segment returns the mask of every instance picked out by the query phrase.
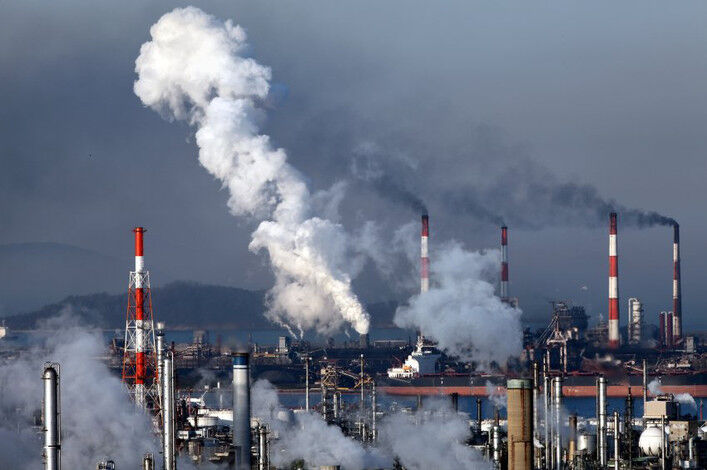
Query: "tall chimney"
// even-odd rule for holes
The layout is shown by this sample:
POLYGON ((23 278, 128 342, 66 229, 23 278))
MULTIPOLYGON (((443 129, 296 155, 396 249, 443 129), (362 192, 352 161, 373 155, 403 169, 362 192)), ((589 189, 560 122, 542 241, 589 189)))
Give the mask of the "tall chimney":
POLYGON ((250 423, 251 419, 250 412, 249 355, 247 352, 236 352, 233 358, 233 443, 235 451, 236 461, 236 468, 239 470, 251 468, 251 438, 250 423))
POLYGON ((501 248, 502 254, 501 273, 500 296, 502 300, 508 300, 508 274, 508 248, 507 244, 508 240, 507 235, 507 227, 502 225, 501 230, 501 248))
POLYGON ((617 214, 613 211, 610 215, 609 250, 609 316, 608 333, 609 347, 615 349, 619 347, 619 299, 618 276, 618 261, 617 238, 617 214))
POLYGON ((533 465, 533 453, 534 449, 533 440, 534 433, 533 420, 533 410, 534 406, 533 395, 534 383, 529 379, 507 379, 507 395, 508 399, 507 408, 508 450, 508 470, 530 469, 533 465))
POLYGON ((136 351, 135 355, 136 359, 135 396, 138 403, 144 406, 145 400, 145 379, 146 375, 145 358, 145 334, 143 322, 144 318, 144 302, 143 279, 142 275, 144 271, 143 240, 143 235, 145 231, 141 226, 134 229, 135 239, 135 322, 136 326, 135 347, 136 351))
POLYGON ((673 343, 678 343, 682 337, 682 325, 681 294, 681 275, 680 260, 679 237, 679 224, 675 223, 673 226, 674 237, 673 246, 673 261, 674 265, 673 286, 673 343))
POLYGON ((674 347, 673 338, 673 330, 674 318, 674 314, 671 310, 671 312, 667 312, 666 317, 666 330, 665 334, 666 338, 666 345, 670 348, 674 347))
POLYGON ((428 249, 429 229, 429 218, 427 214, 423 214, 421 218, 422 225, 421 228, 421 293, 426 293, 429 289, 429 253, 428 249))
POLYGON ((45 470, 61 470, 61 434, 60 411, 60 395, 58 365, 54 364, 47 364, 45 366, 42 378, 44 391, 43 414, 44 448, 44 466, 45 470))
POLYGON ((175 430, 176 426, 175 415, 175 392, 173 356, 171 350, 163 355, 162 374, 160 377, 162 392, 162 414, 163 428, 162 433, 163 457, 163 470, 176 470, 176 435, 175 430))
POLYGON ((597 446, 599 463, 601 468, 606 468, 608 456, 607 453, 607 415, 607 386, 605 378, 602 376, 597 379, 597 446))

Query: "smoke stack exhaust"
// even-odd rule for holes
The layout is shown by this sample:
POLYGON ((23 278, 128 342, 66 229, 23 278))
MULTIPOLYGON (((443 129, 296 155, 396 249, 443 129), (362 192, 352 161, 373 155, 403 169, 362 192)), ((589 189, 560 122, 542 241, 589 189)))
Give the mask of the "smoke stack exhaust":
POLYGON ((501 248, 502 254, 501 273, 500 296, 502 300, 507 301, 509 297, 508 290, 508 281, 509 277, 508 266, 508 248, 507 227, 502 225, 501 230, 501 248))
POLYGON ((609 348, 616 349, 619 345, 619 297, 618 274, 617 226, 617 214, 613 211, 610 215, 609 248, 609 312, 608 316, 609 320, 608 329, 609 348))
POLYGON ((249 361, 249 353, 241 353, 234 354, 233 361, 233 442, 236 460, 236 469, 241 470, 251 468, 251 436, 250 423, 251 419, 250 406, 249 361))
POLYGON ((423 214, 421 218, 422 227, 421 228, 421 293, 426 293, 429 289, 429 253, 428 249, 429 229, 429 218, 427 214, 423 214))
POLYGON ((45 470, 61 470, 61 433, 60 410, 60 394, 58 365, 54 364, 47 364, 44 369, 42 378, 44 391, 43 414, 44 448, 44 466, 45 470))
POLYGON ((675 223, 673 226, 674 241, 673 239, 673 261, 674 265, 673 286, 673 344, 678 343, 682 337, 682 321, 681 298, 681 275, 680 260, 679 237, 679 224, 675 223))

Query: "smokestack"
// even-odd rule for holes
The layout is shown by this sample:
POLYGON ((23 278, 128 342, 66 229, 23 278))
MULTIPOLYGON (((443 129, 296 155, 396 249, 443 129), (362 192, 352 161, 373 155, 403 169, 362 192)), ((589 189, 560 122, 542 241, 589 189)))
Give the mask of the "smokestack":
POLYGON ((610 215, 609 248, 609 319, 608 330, 609 348, 616 349, 619 345, 619 298, 618 275, 618 261, 617 238, 617 214, 613 211, 610 215))
POLYGON ((607 464, 607 443, 606 439, 607 435, 607 418, 606 414, 607 410, 606 392, 607 392, 605 377, 599 377, 597 381, 597 445, 598 449, 597 454, 599 459, 600 467, 605 468, 607 464))
MULTIPOLYGON (((156 342, 157 364, 157 376, 158 384, 161 384, 162 378, 164 372, 163 368, 164 352, 164 330, 165 326, 164 322, 158 322, 156 332, 156 342)), ((163 387, 161 385, 157 387, 158 391, 158 397, 160 412, 162 414, 163 391, 163 387)))
POLYGON ((577 444, 577 414, 573 412, 568 418, 569 431, 568 450, 568 462, 572 469, 574 462, 574 457, 576 452, 577 444))
POLYGON ((667 346, 670 348, 674 347, 673 340, 673 330, 674 318, 674 314, 671 310, 671 312, 667 312, 665 324, 666 324, 666 330, 665 334, 667 346))
POLYGON ((554 461, 558 469, 562 467, 562 388, 563 379, 559 376, 554 378, 554 397, 555 441, 554 447, 555 453, 554 461))
POLYGON ((681 298, 681 276, 680 261, 679 238, 679 224, 675 223, 673 226, 674 237, 673 246, 673 260, 674 264, 673 287, 673 319, 674 323, 673 328, 673 344, 678 343, 682 337, 682 321, 681 298))
POLYGON ((145 387, 146 368, 145 365, 145 334, 143 322, 144 320, 144 300, 143 281, 144 265, 143 242, 143 235, 146 230, 141 227, 134 228, 135 240, 135 323, 136 327, 135 344, 135 361, 136 365, 135 386, 136 403, 144 407, 146 398, 145 387))
POLYGON ((421 293, 426 293, 429 289, 429 253, 428 249, 429 229, 429 218, 427 214, 423 214, 421 218, 422 227, 421 228, 421 293))
POLYGON ((154 454, 148 453, 144 455, 143 460, 142 470, 154 470, 154 459, 153 455, 154 454))
POLYGON ((507 384, 507 401, 508 457, 508 470, 515 470, 529 469, 533 468, 533 411, 534 407, 533 396, 533 382, 529 379, 508 379, 507 384))
POLYGON ((175 398, 174 379, 173 356, 171 351, 165 354, 163 358, 161 382, 162 394, 162 407, 163 429, 162 433, 163 455, 163 470, 176 470, 175 442, 175 398))
POLYGON ((507 227, 502 225, 501 230, 501 248, 502 254, 501 273, 500 296, 502 300, 507 301, 509 297, 508 290, 508 264, 507 227))
POLYGON ((47 364, 45 366, 42 378, 44 391, 43 413, 44 449, 44 466, 45 470, 61 470, 61 430, 60 407, 59 368, 58 364, 47 364))
POLYGON ((250 402, 249 367, 249 353, 235 353, 233 360, 233 442, 236 458, 236 466, 239 470, 251 468, 251 459, 250 402))

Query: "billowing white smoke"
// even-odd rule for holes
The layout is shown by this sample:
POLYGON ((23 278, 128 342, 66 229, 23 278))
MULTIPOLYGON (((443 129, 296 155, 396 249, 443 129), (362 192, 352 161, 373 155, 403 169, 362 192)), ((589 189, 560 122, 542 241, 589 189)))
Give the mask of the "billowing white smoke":
POLYGON ((145 452, 155 452, 159 446, 151 432, 150 418, 135 408, 119 378, 111 374, 107 367, 96 359, 104 355, 104 344, 100 331, 87 330, 67 313, 51 320, 43 327, 49 332, 38 347, 12 361, 0 364, 0 468, 31 469, 41 468, 41 437, 31 430, 35 415, 42 408, 42 377, 43 363, 50 361, 60 363, 62 446, 62 460, 64 468, 86 469, 95 468, 97 461, 109 458, 115 461, 118 468, 138 468, 145 452))
POLYGON ((379 445, 381 449, 399 458, 401 464, 408 470, 425 470, 429 469, 454 470, 465 468, 488 469, 494 468, 479 452, 465 444, 469 436, 469 423, 462 416, 452 410, 448 400, 434 399, 425 402, 425 407, 414 414, 397 413, 388 416, 379 424, 379 445))
POLYGON ((459 243, 453 243, 433 252, 431 256, 431 285, 428 292, 411 297, 409 305, 398 308, 394 320, 397 325, 404 328, 419 328, 423 335, 437 341, 439 348, 460 358, 485 363, 493 361, 503 365, 509 357, 519 354, 522 349, 521 311, 503 302, 494 294, 494 287, 490 280, 496 277, 500 266, 500 254, 498 250, 479 252, 466 251, 459 243))
MULTIPOLYGON (((693 396, 688 393, 681 393, 674 396, 675 401, 688 408, 693 411, 697 411, 697 405, 695 400, 693 396)), ((648 388, 651 395, 655 396, 663 394, 662 384, 658 378, 654 378, 648 385, 648 388)))
POLYGON ((303 459, 309 468, 319 465, 341 465, 344 470, 361 470, 367 468, 390 468, 396 456, 404 467, 410 470, 437 468, 441 470, 465 468, 485 469, 492 468, 477 451, 464 444, 469 435, 468 422, 460 415, 452 410, 448 400, 434 399, 425 402, 425 408, 413 414, 398 413, 385 417, 378 426, 379 435, 377 447, 366 447, 342 434, 340 427, 327 425, 319 414, 299 413, 293 416, 280 405, 277 393, 269 382, 260 380, 255 383, 252 389, 253 404, 252 415, 266 421, 278 439, 272 444, 271 454, 274 465, 284 466, 297 459, 303 459), (290 416, 289 420, 282 417, 290 416))
POLYGON ((307 468, 326 465, 341 465, 343 469, 354 470, 369 468, 389 467, 392 463, 392 458, 386 456, 375 448, 366 448, 357 441, 345 436, 339 427, 328 425, 320 415, 311 413, 299 413, 288 420, 282 419, 292 415, 280 405, 277 393, 268 381, 259 380, 252 387, 253 406, 252 410, 253 416, 263 419, 278 438, 273 443, 271 449, 272 463, 279 467, 284 466, 295 460, 302 459, 308 464, 307 468))
POLYGON ((301 330, 314 328, 323 333, 330 333, 348 322, 360 333, 367 333, 370 319, 351 290, 350 281, 357 263, 351 263, 351 242, 340 225, 318 215, 316 204, 322 199, 311 195, 302 176, 288 163, 285 150, 273 148, 268 136, 259 134, 258 123, 264 116, 259 106, 268 96, 271 70, 244 55, 247 47, 245 31, 230 21, 222 22, 194 7, 176 9, 164 15, 149 29, 152 39, 144 44, 136 61, 137 80, 133 89, 143 103, 169 119, 184 120, 196 128, 196 141, 199 148, 199 162, 229 190, 228 206, 233 214, 255 217, 262 221, 253 234, 250 249, 255 252, 267 250, 277 280, 269 294, 268 317, 275 321, 301 330))

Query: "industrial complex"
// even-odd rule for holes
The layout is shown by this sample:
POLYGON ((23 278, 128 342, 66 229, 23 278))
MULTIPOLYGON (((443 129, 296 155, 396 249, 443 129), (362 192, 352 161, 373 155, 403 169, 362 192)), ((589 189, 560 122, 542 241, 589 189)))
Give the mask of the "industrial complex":
MULTIPOLYGON (((369 449, 378 445, 380 423, 395 413, 415 414, 424 421, 426 399, 447 399, 449 410, 469 423, 465 445, 477 451, 492 469, 535 469, 634 468, 638 469, 707 468, 707 429, 702 413, 702 398, 707 396, 704 349, 697 338, 682 331, 679 226, 673 225, 673 311, 659 313, 658 328, 652 328, 639 298, 626 299, 625 326, 620 320, 617 213, 609 213, 609 321, 590 327, 584 308, 567 301, 554 301, 548 328, 535 332, 525 329, 522 354, 505 364, 484 365, 458 359, 437 348, 435 339, 418 330, 416 341, 382 340, 370 341, 368 335, 342 345, 318 345, 284 336, 273 346, 250 344, 246 350, 233 350, 211 343, 207 332, 195 331, 193 343, 167 342, 165 322, 157 322, 152 309, 149 272, 144 259, 144 227, 134 228, 135 268, 130 272, 124 341, 113 341, 106 364, 119 374, 134 405, 151 416, 162 450, 144 455, 143 469, 176 470, 180 458, 190 464, 261 470, 279 468, 270 451, 282 437, 282 430, 266 417, 255 414, 251 406, 254 380, 266 379, 284 395, 303 397, 304 403, 287 409, 287 413, 319 415, 323 422, 369 449), (593 412, 583 416, 569 411, 566 401, 584 397, 594 399, 593 412), (609 398, 623 400, 622 410, 608 410, 609 398), (212 371, 210 383, 204 384, 198 373, 205 369, 212 371), (462 396, 476 404, 466 411, 459 409, 462 396), (483 416, 482 401, 494 407, 492 415, 483 416), (412 397, 412 404, 399 405, 407 397, 412 397)), ((42 424, 45 469, 58 470, 61 464, 61 365, 46 363, 42 377, 44 394, 42 424)), ((516 308, 520 301, 509 293, 508 227, 501 227, 501 261, 498 298, 516 308)), ((430 289, 430 218, 424 213, 421 232, 420 289, 422 296, 430 289)), ((283 468, 338 468, 339 462, 310 462, 298 460, 283 468)), ((113 460, 97 462, 97 469, 115 469, 113 460)), ((407 468, 397 458, 389 468, 407 468)))

